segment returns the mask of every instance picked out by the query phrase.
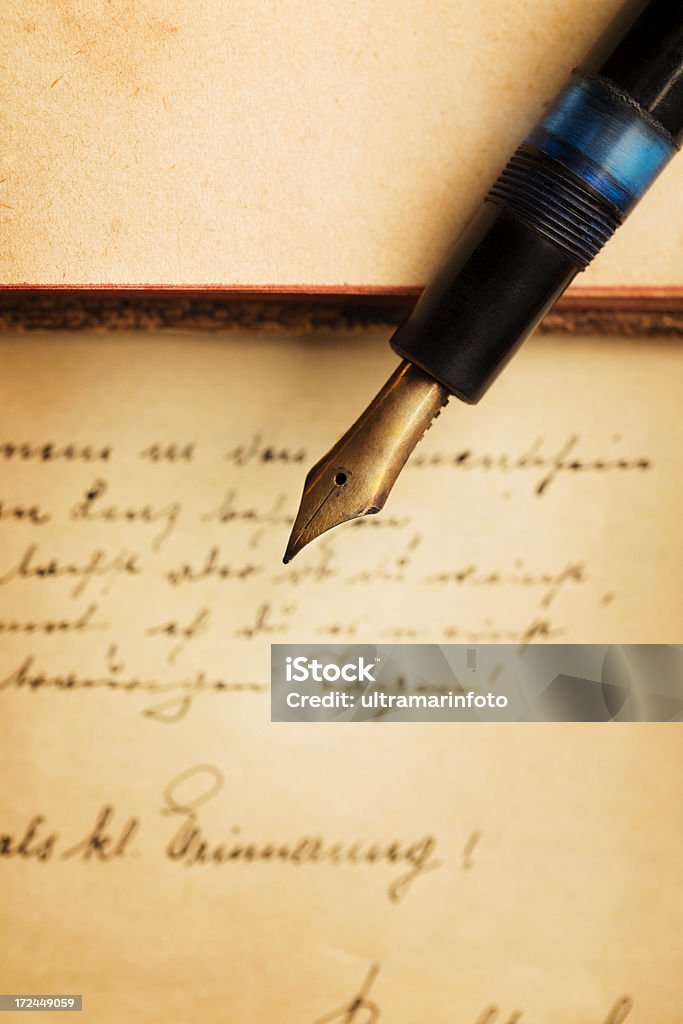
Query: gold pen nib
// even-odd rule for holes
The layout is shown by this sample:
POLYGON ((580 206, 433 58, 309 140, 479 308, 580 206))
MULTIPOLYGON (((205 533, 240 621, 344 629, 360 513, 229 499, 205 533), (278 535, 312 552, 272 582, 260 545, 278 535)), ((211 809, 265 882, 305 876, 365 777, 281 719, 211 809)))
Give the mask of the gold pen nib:
POLYGON ((299 509, 283 561, 287 563, 305 546, 323 533, 344 522, 381 511, 390 491, 413 449, 449 397, 447 389, 428 374, 409 362, 403 361, 361 416, 334 446, 308 473, 299 509))

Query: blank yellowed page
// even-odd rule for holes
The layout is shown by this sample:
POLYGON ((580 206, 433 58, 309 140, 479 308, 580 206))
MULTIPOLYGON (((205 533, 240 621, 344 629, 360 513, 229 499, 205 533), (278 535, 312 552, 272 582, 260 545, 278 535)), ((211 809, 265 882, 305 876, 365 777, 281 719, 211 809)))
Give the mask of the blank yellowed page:
MULTIPOLYGON (((105 284, 361 287, 385 288, 422 285, 471 215, 506 160, 620 4, 615 0, 527 0, 520 5, 501 0, 324 0, 204 0, 190 4, 179 0, 3 0, 0 12, 0 283, 52 285, 105 284)), ((683 281, 682 217, 683 161, 674 161, 624 227, 577 283, 601 287, 680 286, 683 281)))

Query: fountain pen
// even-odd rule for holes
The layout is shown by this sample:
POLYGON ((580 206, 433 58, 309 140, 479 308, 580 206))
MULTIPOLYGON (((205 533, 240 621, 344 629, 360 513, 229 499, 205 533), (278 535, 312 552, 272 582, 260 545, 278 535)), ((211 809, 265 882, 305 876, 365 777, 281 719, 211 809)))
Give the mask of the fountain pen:
POLYGON ((317 536, 346 521, 379 512, 410 453, 452 395, 468 403, 477 403, 523 341, 528 337, 576 275, 591 262, 683 142, 683 4, 678 0, 627 3, 505 166, 475 217, 389 343, 403 360, 361 416, 309 473, 284 558, 285 564, 317 536))

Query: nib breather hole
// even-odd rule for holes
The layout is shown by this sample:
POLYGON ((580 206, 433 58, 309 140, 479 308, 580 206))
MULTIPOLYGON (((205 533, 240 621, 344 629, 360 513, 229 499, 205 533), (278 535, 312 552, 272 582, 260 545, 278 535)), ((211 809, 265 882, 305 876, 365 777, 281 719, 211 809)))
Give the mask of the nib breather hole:
POLYGON ((336 474, 335 479, 335 484, 339 486, 343 486, 347 481, 347 473, 341 471, 336 474))

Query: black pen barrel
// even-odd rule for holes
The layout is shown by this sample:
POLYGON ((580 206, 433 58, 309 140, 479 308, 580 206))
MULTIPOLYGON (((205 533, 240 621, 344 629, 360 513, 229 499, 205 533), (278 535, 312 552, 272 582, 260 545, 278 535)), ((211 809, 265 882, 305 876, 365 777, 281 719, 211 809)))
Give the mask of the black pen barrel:
POLYGON ((397 353, 427 371, 453 394, 471 403, 479 400, 514 353, 578 273, 590 263, 673 156, 683 135, 683 5, 676 0, 651 0, 647 5, 628 3, 514 155, 492 187, 480 211, 390 342, 397 353))
POLYGON ((679 0, 652 0, 648 3, 638 0, 625 5, 582 64, 583 70, 590 74, 600 75, 633 99, 637 104, 679 142, 683 141, 683 6, 679 0))

